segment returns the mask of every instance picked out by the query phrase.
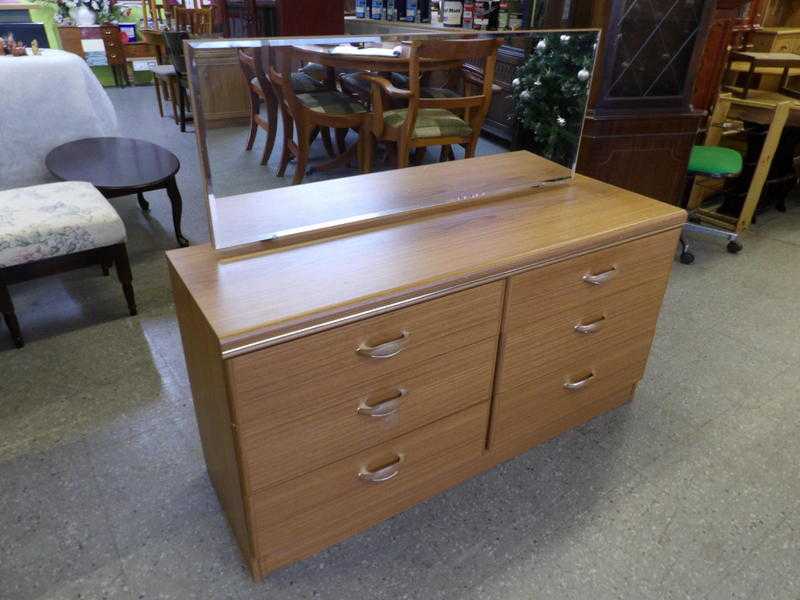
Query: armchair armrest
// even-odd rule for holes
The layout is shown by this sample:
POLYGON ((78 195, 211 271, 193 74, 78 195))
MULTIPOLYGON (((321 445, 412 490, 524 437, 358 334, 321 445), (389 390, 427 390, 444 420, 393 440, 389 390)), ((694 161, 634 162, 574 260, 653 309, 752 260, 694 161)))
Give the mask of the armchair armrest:
POLYGON ((410 91, 396 87, 388 80, 382 77, 371 75, 365 72, 360 72, 356 74, 359 78, 369 82, 374 83, 381 87, 383 91, 392 97, 409 99, 412 95, 410 91))

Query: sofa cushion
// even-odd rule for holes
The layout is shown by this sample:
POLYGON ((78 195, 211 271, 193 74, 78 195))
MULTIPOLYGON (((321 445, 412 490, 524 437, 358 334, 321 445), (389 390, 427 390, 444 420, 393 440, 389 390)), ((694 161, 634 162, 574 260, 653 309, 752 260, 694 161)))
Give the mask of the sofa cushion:
POLYGON ((117 244, 125 241, 125 227, 117 212, 99 191, 89 183, 68 181, 0 191, 0 268, 33 262, 49 258, 117 244))
MULTIPOLYGON (((417 117, 412 137, 417 139, 424 138, 447 137, 469 137, 472 133, 470 126, 462 119, 455 114, 445 109, 426 108, 417 110, 417 117)), ((387 127, 398 127, 406 120, 408 109, 395 109, 384 112, 384 122, 387 127)))

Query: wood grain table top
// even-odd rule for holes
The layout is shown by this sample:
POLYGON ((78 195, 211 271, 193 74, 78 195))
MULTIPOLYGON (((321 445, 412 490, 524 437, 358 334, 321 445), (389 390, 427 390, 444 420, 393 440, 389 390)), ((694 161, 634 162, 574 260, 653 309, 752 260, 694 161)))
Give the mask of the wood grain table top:
MULTIPOLYGON (((417 302, 505 276, 514 271, 577 255, 626 240, 681 226, 686 214, 679 208, 578 175, 571 182, 463 207, 413 215, 403 220, 291 245, 233 255, 221 253, 210 244, 169 251, 167 257, 175 272, 191 294, 220 343, 222 355, 231 356, 417 302)), ((448 187, 455 193, 469 193, 470 184, 483 189, 504 188, 507 184, 497 160, 516 166, 529 160, 524 152, 446 163, 452 173, 437 181, 425 176, 426 166, 391 172, 392 177, 409 175, 419 179, 416 194, 434 194, 448 187), (459 162, 480 173, 479 184, 457 178, 459 162)), ((332 199, 339 190, 347 190, 340 202, 345 209, 360 194, 375 194, 373 174, 270 191, 272 202, 264 202, 258 208, 259 218, 286 219, 286 210, 299 195, 314 189, 315 193, 304 201, 304 210, 323 204, 327 185, 332 199)))

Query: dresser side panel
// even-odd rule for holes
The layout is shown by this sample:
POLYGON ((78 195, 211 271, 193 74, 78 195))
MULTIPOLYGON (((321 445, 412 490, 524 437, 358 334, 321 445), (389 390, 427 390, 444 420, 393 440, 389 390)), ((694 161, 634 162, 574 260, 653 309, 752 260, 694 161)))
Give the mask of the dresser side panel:
POLYGON ((170 264, 170 275, 185 358, 190 381, 194 406, 205 460, 210 479, 233 530, 239 546, 255 577, 261 575, 249 531, 247 514, 243 498, 239 465, 239 454, 233 428, 226 371, 218 341, 183 283, 170 264))

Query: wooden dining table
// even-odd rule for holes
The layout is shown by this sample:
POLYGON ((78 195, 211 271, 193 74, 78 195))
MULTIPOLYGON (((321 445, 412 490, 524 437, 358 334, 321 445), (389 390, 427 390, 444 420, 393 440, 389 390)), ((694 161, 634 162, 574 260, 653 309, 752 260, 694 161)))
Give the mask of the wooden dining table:
MULTIPOLYGON (((362 48, 348 44, 332 45, 310 44, 301 44, 293 46, 298 58, 306 62, 313 62, 337 70, 353 70, 383 72, 396 72, 405 73, 409 71, 409 62, 407 54, 407 48, 403 48, 402 42, 367 45, 362 48), (387 52, 399 47, 402 53, 388 56, 387 52), (347 47, 352 47, 353 51, 346 51, 347 47)), ((420 67, 424 71, 444 70, 454 68, 458 68, 463 64, 463 60, 425 60, 420 67)))

